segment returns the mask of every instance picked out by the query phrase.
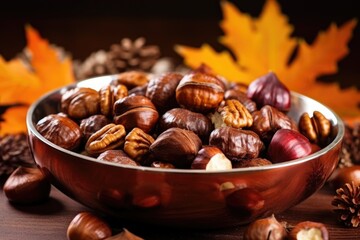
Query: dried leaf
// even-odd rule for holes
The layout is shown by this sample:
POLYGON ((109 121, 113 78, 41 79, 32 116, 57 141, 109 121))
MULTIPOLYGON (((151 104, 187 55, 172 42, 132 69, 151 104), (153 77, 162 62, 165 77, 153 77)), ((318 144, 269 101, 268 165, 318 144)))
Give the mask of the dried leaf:
POLYGON ((67 58, 63 60, 59 60, 55 49, 50 46, 47 40, 42 39, 39 34, 33 27, 26 26, 26 34, 28 43, 27 47, 31 54, 31 68, 34 70, 29 69, 17 58, 7 62, 0 56, 0 89, 7 89, 1 92, 0 99, 0 105, 22 104, 22 107, 12 107, 6 111, 2 117, 5 121, 1 122, 0 131, 0 135, 7 133, 14 133, 26 131, 26 123, 25 118, 28 107, 38 98, 49 91, 76 81, 73 75, 71 59, 67 58))
POLYGON ((200 49, 183 46, 178 46, 174 49, 184 58, 184 63, 195 69, 202 64, 210 65, 217 74, 225 76, 228 80, 247 84, 270 71, 274 71, 288 88, 321 101, 335 110, 342 116, 349 115, 360 115, 359 103, 360 92, 354 88, 340 89, 338 83, 324 83, 316 81, 319 76, 337 73, 337 62, 347 55, 349 51, 347 45, 350 40, 357 21, 351 20, 339 27, 332 23, 326 31, 320 33, 312 44, 291 36, 294 29, 289 23, 286 15, 282 14, 279 4, 274 0, 267 0, 259 17, 255 19, 237 9, 233 4, 223 0, 221 5, 224 17, 220 24, 225 34, 219 41, 231 51, 235 58, 227 51, 218 53, 205 43, 200 49), (298 50, 293 61, 288 64, 290 58, 298 47, 298 50))

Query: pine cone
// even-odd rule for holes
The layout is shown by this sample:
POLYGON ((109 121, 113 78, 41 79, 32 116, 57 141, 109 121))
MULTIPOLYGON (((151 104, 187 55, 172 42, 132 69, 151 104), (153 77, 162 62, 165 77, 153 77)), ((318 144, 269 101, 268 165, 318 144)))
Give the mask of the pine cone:
POLYGON ((96 76, 114 74, 132 70, 149 71, 157 61, 160 55, 159 47, 155 45, 145 45, 145 38, 139 38, 132 42, 129 38, 123 38, 119 44, 113 44, 108 52, 101 50, 92 54, 81 64, 77 66, 74 66, 75 74, 78 80, 96 76))
POLYGON ((352 227, 358 227, 360 223, 360 186, 355 185, 354 181, 352 184, 346 183, 344 187, 336 190, 336 194, 332 202, 333 207, 334 206, 338 208, 334 210, 336 214, 337 213, 339 221, 343 223, 345 226, 352 227))
POLYGON ((125 38, 121 40, 120 44, 113 44, 110 48, 108 55, 108 67, 111 74, 119 73, 125 71, 132 70, 149 71, 156 62, 160 55, 159 47, 155 45, 151 45, 145 46, 146 38, 141 37, 132 42, 129 38, 125 38))
POLYGON ((108 59, 108 55, 106 51, 102 50, 99 50, 99 51, 92 53, 83 63, 79 64, 78 63, 74 64, 74 70, 76 78, 79 80, 97 76, 110 74, 107 64, 108 59))
POLYGON ((11 134, 0 137, 0 177, 9 175, 19 166, 25 166, 29 167, 31 166, 35 166, 34 160, 31 154, 27 139, 27 135, 24 133, 19 134, 11 134))

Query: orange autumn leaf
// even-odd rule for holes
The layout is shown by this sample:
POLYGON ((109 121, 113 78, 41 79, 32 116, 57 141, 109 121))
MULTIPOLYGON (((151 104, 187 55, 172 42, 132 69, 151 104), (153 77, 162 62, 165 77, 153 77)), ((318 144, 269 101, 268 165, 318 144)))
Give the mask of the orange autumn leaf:
POLYGON ((72 63, 70 58, 68 57, 60 61, 56 51, 50 46, 48 41, 42 38, 39 34, 37 30, 30 26, 26 26, 27 47, 32 54, 31 64, 37 76, 41 79, 42 85, 39 93, 37 94, 41 95, 49 91, 71 83, 75 81, 72 69, 72 63))
POLYGON ((0 97, 0 105, 20 104, 24 106, 20 107, 12 107, 8 109, 2 117, 6 121, 0 123, 0 135, 8 133, 16 133, 26 130, 25 116, 29 106, 39 97, 52 90, 63 86, 75 81, 72 70, 71 58, 67 58, 60 60, 55 49, 51 47, 47 40, 41 38, 39 34, 34 28, 27 26, 26 29, 27 43, 27 47, 31 54, 31 71, 22 63, 20 59, 16 58, 8 62, 0 57, 0 87, 2 90, 0 97))
POLYGON ((19 133, 26 132, 27 130, 25 122, 26 122, 26 115, 28 108, 27 106, 15 106, 17 107, 12 107, 6 110, 6 111, 2 116, 5 122, 1 122, 0 127, 0 136, 4 134, 19 133))
POLYGON ((215 72, 231 81, 248 84, 255 79, 271 71, 275 72, 283 83, 293 91, 299 92, 319 100, 332 108, 342 116, 349 115, 360 115, 358 104, 360 100, 360 92, 353 88, 343 90, 339 88, 339 83, 321 83, 315 80, 320 76, 337 73, 337 62, 347 55, 349 51, 347 45, 351 38, 353 30, 357 24, 356 20, 351 20, 339 27, 332 23, 326 31, 320 33, 313 43, 309 44, 298 38, 291 36, 294 29, 286 15, 282 14, 279 4, 274 0, 267 0, 259 17, 254 19, 249 15, 238 10, 235 5, 226 1, 221 4, 224 19, 219 23, 225 34, 219 41, 232 52, 234 57, 229 52, 224 51, 219 54, 205 43, 199 48, 193 48, 185 46, 176 46, 175 50, 184 58, 184 62, 192 68, 196 68, 203 63, 213 67, 215 72), (289 64, 289 59, 297 48, 298 50, 293 61, 289 64))
POLYGON ((207 65, 212 68, 216 72, 222 72, 222 68, 227 68, 227 71, 223 73, 223 77, 230 79, 237 79, 241 80, 244 75, 240 68, 233 60, 231 56, 228 52, 224 51, 225 52, 218 53, 210 46, 208 44, 204 44, 200 50, 194 48, 182 46, 176 46, 176 51, 184 56, 193 56, 191 57, 185 58, 185 63, 189 66, 199 66, 203 63, 202 59, 208 59, 207 65))

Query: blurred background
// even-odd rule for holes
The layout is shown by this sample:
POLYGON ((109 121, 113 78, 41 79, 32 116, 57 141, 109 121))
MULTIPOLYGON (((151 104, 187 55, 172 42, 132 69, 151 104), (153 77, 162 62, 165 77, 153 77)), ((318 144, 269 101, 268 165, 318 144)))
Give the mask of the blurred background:
MULTIPOLYGON (((28 1, 13 0, 0 7, 0 55, 9 60, 22 50, 25 45, 24 26, 29 23, 38 30, 43 37, 47 38, 50 42, 63 47, 72 55, 73 59, 84 60, 93 52, 102 49, 108 50, 111 44, 120 42, 122 38, 128 37, 132 39, 142 36, 146 38, 148 44, 154 44, 159 46, 163 57, 173 57, 179 64, 182 60, 174 51, 174 44, 181 44, 197 47, 206 42, 218 50, 225 48, 218 42, 218 38, 224 34, 218 25, 222 18, 220 3, 218 0, 168 0, 133 0, 129 1, 111 0, 97 0, 84 1, 56 0, 48 1, 44 0, 28 1)), ((291 24, 295 27, 294 36, 303 37, 309 42, 313 40, 319 31, 327 29, 332 21, 339 25, 350 19, 359 17, 360 13, 359 9, 355 7, 355 0, 329 1, 317 1, 311 0, 294 1, 278 0, 284 14, 288 16, 291 24)), ((357 85, 360 89, 360 29, 359 24, 354 31, 354 35, 349 45, 351 53, 339 63, 339 74, 320 78, 324 81, 339 81, 342 87, 357 85)), ((261 12, 265 0, 231 0, 242 12, 246 12, 255 17, 261 12)))

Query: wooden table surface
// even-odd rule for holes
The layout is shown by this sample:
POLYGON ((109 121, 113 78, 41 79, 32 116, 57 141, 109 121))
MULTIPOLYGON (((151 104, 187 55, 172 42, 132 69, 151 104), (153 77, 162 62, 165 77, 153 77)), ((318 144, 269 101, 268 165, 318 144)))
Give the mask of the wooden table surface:
MULTIPOLYGON (((66 239, 66 231, 68 225, 76 214, 82 211, 92 211, 87 208, 72 200, 54 188, 51 190, 51 197, 47 202, 33 206, 21 206, 9 203, 1 188, 0 197, 0 240, 30 240, 49 239, 53 240, 62 239, 66 239)), ((292 225, 304 220, 316 221, 324 223, 328 228, 331 239, 360 239, 360 229, 343 227, 338 223, 332 210, 331 202, 334 191, 328 187, 325 186, 318 192, 305 201, 281 214, 276 215, 277 219, 281 221, 285 221, 292 225)), ((199 231, 179 229, 167 229, 160 226, 131 226, 125 223, 119 223, 111 219, 106 219, 113 228, 114 232, 118 232, 124 227, 136 234, 146 239, 165 239, 169 240, 186 239, 219 239, 224 240, 241 239, 246 226, 242 226, 226 229, 199 231)))

